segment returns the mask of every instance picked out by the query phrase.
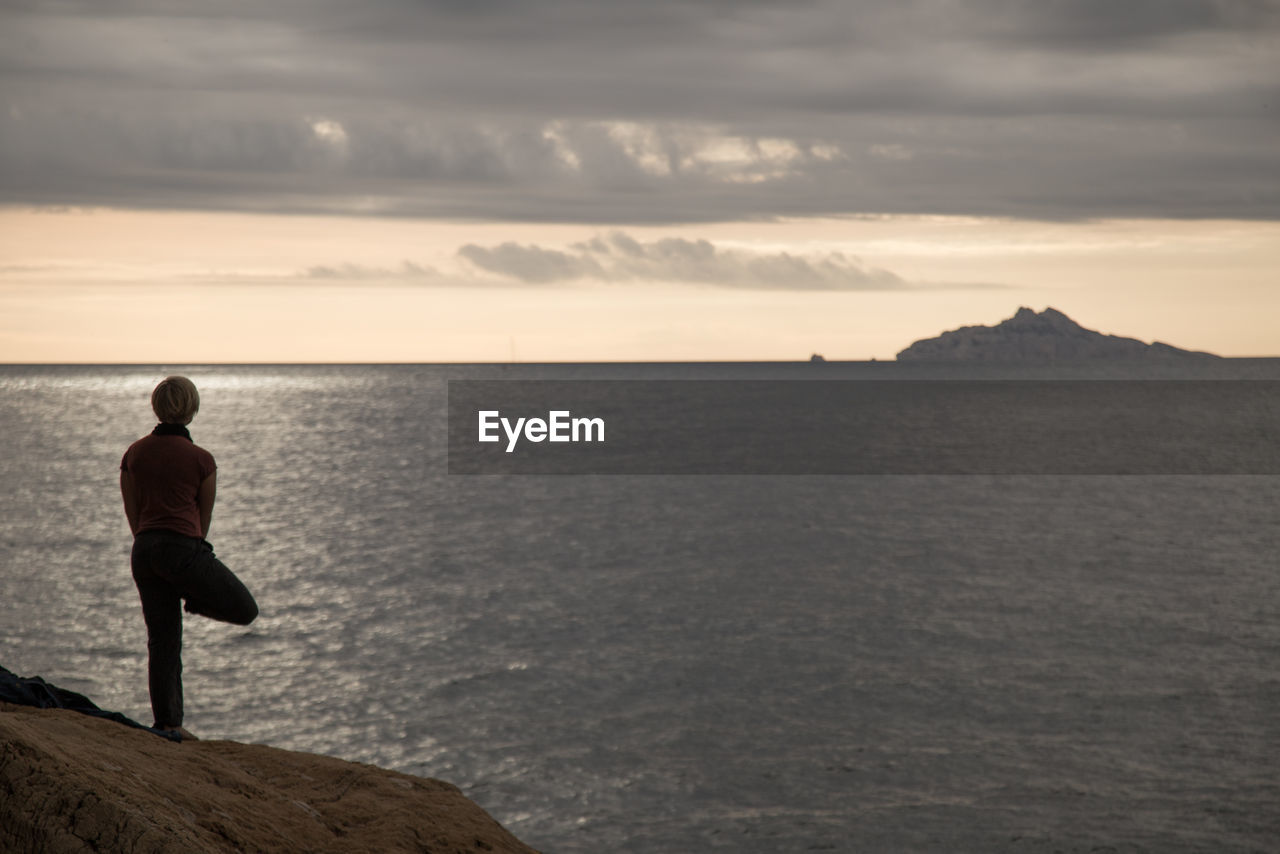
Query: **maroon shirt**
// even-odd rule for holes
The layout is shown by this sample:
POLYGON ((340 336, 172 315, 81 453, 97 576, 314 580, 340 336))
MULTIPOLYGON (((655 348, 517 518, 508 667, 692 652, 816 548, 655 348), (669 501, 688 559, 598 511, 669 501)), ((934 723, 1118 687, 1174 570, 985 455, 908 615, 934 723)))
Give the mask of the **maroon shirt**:
POLYGON ((138 498, 138 525, 136 533, 152 530, 165 530, 196 538, 202 537, 199 508, 196 500, 200 484, 217 470, 213 455, 181 435, 149 435, 134 442, 125 453, 121 462, 121 470, 131 473, 138 498))

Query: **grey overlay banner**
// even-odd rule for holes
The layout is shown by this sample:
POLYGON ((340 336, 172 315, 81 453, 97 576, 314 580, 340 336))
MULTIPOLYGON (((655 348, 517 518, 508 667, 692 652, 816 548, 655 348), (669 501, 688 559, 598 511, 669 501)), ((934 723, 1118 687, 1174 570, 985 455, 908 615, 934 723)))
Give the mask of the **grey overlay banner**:
POLYGON ((671 381, 453 380, 448 383, 448 470, 450 474, 1186 474, 1280 474, 1280 380, 1142 380, 781 381, 707 380, 671 381))

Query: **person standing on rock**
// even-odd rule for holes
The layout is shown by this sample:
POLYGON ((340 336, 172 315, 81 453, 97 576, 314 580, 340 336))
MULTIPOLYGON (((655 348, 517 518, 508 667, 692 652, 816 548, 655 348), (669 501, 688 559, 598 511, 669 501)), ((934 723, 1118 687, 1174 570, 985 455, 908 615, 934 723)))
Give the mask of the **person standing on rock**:
POLYGON ((238 625, 249 625, 258 615, 258 605, 249 590, 215 555, 207 539, 216 492, 216 467, 213 455, 193 443, 187 428, 199 409, 199 393, 187 377, 170 376, 157 385, 151 396, 152 409, 160 422, 150 434, 133 442, 122 457, 120 482, 125 514, 134 537, 131 555, 132 574, 140 596, 148 637, 149 690, 156 728, 193 738, 182 726, 184 710, 181 677, 182 610, 238 625))

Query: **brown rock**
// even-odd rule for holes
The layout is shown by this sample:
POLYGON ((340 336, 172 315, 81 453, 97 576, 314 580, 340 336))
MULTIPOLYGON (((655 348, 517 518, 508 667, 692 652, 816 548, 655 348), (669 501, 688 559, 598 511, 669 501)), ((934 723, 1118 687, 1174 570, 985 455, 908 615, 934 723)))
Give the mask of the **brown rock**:
POLYGON ((170 742, 144 731, 69 711, 37 709, 0 703, 0 851, 22 854, 102 851, 138 854, 199 854, 206 852, 418 852, 457 854, 505 852, 535 854, 451 784, 333 758, 227 741, 170 742))

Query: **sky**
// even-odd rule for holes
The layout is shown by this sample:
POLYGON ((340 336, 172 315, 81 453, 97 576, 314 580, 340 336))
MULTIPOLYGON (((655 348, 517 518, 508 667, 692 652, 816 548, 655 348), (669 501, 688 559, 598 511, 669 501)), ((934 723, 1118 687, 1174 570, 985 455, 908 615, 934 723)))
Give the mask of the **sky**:
POLYGON ((963 325, 999 322, 1023 306, 1059 308, 1090 329, 1235 356, 1280 354, 1280 0, 644 0, 367 0, 0 2, 0 362, 377 362, 695 360, 889 358, 915 340, 963 325))

